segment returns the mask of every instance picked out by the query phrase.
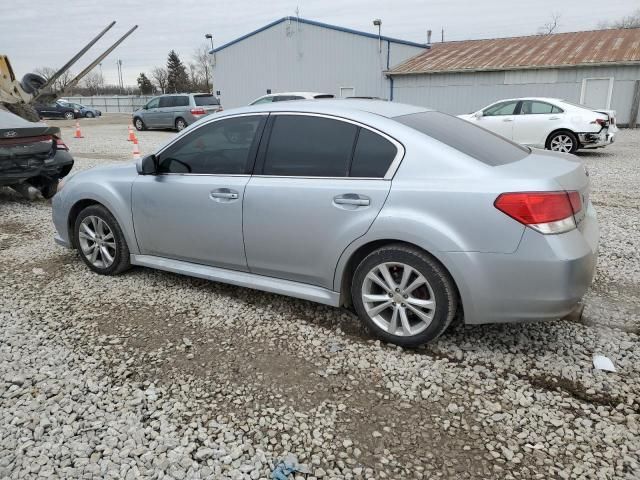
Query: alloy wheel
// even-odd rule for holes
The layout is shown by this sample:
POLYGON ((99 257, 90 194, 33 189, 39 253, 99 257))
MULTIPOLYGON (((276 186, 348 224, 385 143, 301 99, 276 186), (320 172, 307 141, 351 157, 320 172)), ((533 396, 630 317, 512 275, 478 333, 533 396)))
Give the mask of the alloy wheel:
POLYGON ((550 147, 552 151, 564 152, 565 153, 570 153, 573 147, 573 139, 567 135, 561 134, 556 136, 551 140, 550 147))
POLYGON ((113 232, 107 223, 99 217, 91 215, 83 219, 80 225, 78 236, 81 249, 83 254, 86 258, 94 267, 104 269, 109 267, 113 264, 116 254, 116 242, 113 232))
POLYGON ((387 262, 378 265, 371 269, 365 277, 362 288, 362 300, 367 314, 376 325, 387 333, 398 336, 411 336, 419 334, 427 328, 433 320, 436 309, 435 295, 427 279, 419 272, 408 264, 393 262, 387 262))

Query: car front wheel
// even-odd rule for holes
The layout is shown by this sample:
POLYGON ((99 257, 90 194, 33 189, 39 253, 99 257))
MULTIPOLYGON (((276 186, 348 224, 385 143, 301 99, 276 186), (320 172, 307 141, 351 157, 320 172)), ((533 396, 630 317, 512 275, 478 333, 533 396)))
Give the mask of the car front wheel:
POLYGON ((457 297, 454 285, 448 273, 434 258, 419 249, 400 244, 396 244, 383 247, 369 254, 357 267, 352 282, 352 300, 359 317, 375 335, 385 341, 405 347, 415 347, 432 341, 442 334, 450 324, 456 313, 457 297))
POLYGON ((75 118, 74 113, 72 112, 65 112, 64 114, 64 118, 68 120, 71 120, 75 118))
POLYGON ((552 134, 549 138, 547 142, 547 149, 554 151, 565 153, 573 153, 577 150, 578 146, 578 141, 576 136, 572 132, 568 131, 561 131, 552 134))
POLYGON ((142 131, 146 129, 144 122, 139 118, 135 118, 134 123, 135 128, 139 131, 142 131))
POLYGON ((117 275, 130 267, 129 250, 121 229, 113 215, 104 207, 100 205, 91 205, 80 212, 76 219, 74 231, 75 237, 75 243, 85 264, 94 272, 105 275, 117 275))

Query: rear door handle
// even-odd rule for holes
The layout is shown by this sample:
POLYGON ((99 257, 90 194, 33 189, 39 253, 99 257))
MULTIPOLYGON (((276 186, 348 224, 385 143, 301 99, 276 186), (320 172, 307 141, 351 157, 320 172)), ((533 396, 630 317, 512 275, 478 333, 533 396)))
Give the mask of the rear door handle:
POLYGON ((341 205, 364 206, 370 206, 370 198, 356 194, 346 194, 334 197, 334 203, 341 205))
POLYGON ((558 120, 561 118, 557 117, 550 117, 549 120, 558 120))
POLYGON ((220 188, 210 192, 210 198, 217 201, 226 200, 235 200, 239 198, 238 192, 227 188, 220 188))
POLYGON ((513 122, 513 119, 508 118, 506 118, 502 120, 504 121, 502 122, 513 122))

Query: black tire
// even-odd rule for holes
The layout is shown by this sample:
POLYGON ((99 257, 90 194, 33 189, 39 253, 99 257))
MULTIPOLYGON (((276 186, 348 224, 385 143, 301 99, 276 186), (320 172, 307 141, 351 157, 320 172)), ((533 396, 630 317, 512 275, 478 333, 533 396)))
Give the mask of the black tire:
POLYGON ((90 111, 85 114, 86 118, 94 118, 95 115, 91 112, 90 111))
POLYGON ((175 124, 175 129, 179 132, 181 131, 188 126, 187 122, 182 118, 180 117, 176 119, 175 124))
POLYGON ((107 275, 116 275, 121 273, 130 268, 130 255, 127 243, 120 227, 118 223, 111 213, 103 205, 92 205, 82 210, 76 219, 74 226, 74 244, 78 250, 82 259, 89 268, 98 274, 107 275), (105 267, 96 266, 90 260, 83 251, 82 245, 80 239, 80 230, 82 222, 88 217, 96 217, 104 221, 113 235, 115 242, 115 252, 112 263, 105 267))
POLYGON ((39 190, 44 199, 48 199, 52 198, 57 192, 59 183, 59 180, 55 180, 41 186, 39 190))
POLYGON ((146 127, 142 119, 138 117, 135 117, 133 121, 135 129, 139 131, 147 130, 146 129, 146 127))
MULTIPOLYGON (((448 272, 430 255, 423 251, 413 247, 402 244, 391 244, 374 251, 361 261, 354 274, 351 288, 353 304, 358 315, 371 332, 384 341, 408 348, 416 347, 432 341, 441 335, 448 327, 454 319, 457 308, 457 295, 454 283, 448 272), (362 293, 366 277, 372 269, 382 264, 395 262, 409 266, 423 276, 427 281, 431 289, 435 303, 435 309, 432 319, 426 328, 414 335, 396 335, 385 330, 375 323, 368 313, 362 299, 362 293)), ((420 324, 418 317, 407 308, 407 316, 420 324)), ((426 286, 419 288, 424 288, 430 298, 426 286)))
POLYGON ((572 154, 575 153, 579 146, 578 140, 576 136, 573 132, 566 130, 560 130, 562 131, 553 132, 548 138, 545 147, 550 150, 559 152, 572 154), (571 147, 567 149, 566 147, 556 148, 556 145, 560 144, 563 145, 567 145, 567 141, 571 143, 571 147))
POLYGON ((74 112, 65 112, 64 115, 63 115, 66 120, 71 120, 76 118, 74 112))

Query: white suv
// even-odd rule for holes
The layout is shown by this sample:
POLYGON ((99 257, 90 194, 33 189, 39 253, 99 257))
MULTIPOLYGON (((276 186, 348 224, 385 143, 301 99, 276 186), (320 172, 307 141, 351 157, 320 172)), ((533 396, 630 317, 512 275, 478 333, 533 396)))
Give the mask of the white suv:
POLYGON ((573 153, 578 149, 603 147, 614 142, 617 129, 615 119, 615 112, 606 110, 596 111, 558 99, 548 98, 520 98, 501 100, 471 114, 458 116, 461 118, 476 124, 504 137, 524 145, 568 153, 573 153))

